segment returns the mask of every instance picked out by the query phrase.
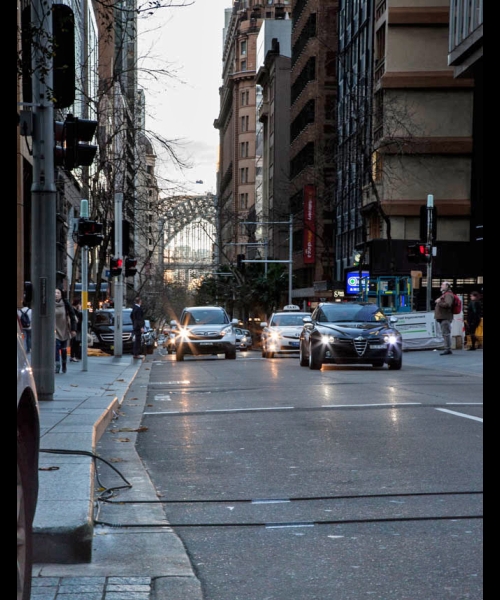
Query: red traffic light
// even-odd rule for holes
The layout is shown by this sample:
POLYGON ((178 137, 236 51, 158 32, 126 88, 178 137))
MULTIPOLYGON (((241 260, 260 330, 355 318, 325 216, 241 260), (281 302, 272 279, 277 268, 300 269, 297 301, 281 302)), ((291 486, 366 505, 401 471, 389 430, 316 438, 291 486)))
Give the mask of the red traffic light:
POLYGON ((123 264, 123 260, 120 258, 115 257, 111 257, 110 262, 110 273, 112 277, 115 277, 121 275, 122 271, 123 264))
POLYGON ((94 247, 101 244, 104 238, 102 232, 103 228, 103 224, 95 221, 84 218, 80 218, 78 224, 78 243, 82 248, 83 246, 94 247))

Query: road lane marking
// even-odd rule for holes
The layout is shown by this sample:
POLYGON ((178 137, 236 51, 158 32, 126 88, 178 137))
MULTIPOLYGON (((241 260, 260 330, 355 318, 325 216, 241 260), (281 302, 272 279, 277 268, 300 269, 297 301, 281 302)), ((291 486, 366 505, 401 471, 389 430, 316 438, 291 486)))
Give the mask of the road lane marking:
POLYGON ((436 410, 458 416, 474 420, 481 422, 483 422, 483 419, 478 417, 473 416, 446 409, 442 409, 438 408, 436 410))

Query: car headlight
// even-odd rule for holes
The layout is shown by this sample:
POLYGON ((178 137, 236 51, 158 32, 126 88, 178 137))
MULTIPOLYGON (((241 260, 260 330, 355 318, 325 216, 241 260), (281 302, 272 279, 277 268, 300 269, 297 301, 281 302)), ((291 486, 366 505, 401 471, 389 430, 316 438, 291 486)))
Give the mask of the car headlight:
POLYGON ((181 329, 179 332, 179 337, 182 339, 188 339, 189 335, 189 330, 187 329, 181 329))
POLYGON ((278 341, 280 338, 280 334, 278 332, 274 331, 270 334, 271 341, 278 341))
POLYGON ((393 345, 397 343, 398 339, 396 335, 392 334, 390 334, 384 336, 384 341, 389 344, 393 345))
POLYGON ((233 331, 232 327, 230 326, 226 327, 221 331, 221 334, 223 337, 232 333, 233 331))
POLYGON ((338 340, 332 335, 322 335, 322 343, 325 344, 333 344, 338 340))

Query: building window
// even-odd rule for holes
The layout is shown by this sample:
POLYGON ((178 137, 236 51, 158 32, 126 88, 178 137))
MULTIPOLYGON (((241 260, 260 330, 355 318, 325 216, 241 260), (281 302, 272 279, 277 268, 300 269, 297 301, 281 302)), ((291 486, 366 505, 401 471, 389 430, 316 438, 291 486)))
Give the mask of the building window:
POLYGON ((248 89, 245 93, 245 97, 246 105, 250 104, 249 103, 249 92, 248 89))
POLYGON ((246 93, 244 92, 242 92, 241 95, 241 106, 243 106, 247 103, 245 101, 246 97, 246 93))
POLYGON ((245 40, 241 42, 240 50, 240 54, 243 56, 246 56, 247 54, 247 41, 245 40))
POLYGON ((246 71, 247 69, 247 62, 246 60, 242 60, 241 63, 241 68, 240 70, 242 71, 246 71))
POLYGON ((248 167, 244 168, 241 168, 240 171, 240 183, 243 184, 248 182, 248 167))
POLYGON ((249 130, 249 116, 245 116, 241 117, 241 132, 245 132, 249 130))
POLYGON ((240 157, 243 158, 247 158, 249 155, 249 142, 242 142, 240 145, 240 157))
POLYGON ((242 210, 246 210, 248 207, 248 193, 243 193, 241 194, 240 195, 240 209, 242 210))

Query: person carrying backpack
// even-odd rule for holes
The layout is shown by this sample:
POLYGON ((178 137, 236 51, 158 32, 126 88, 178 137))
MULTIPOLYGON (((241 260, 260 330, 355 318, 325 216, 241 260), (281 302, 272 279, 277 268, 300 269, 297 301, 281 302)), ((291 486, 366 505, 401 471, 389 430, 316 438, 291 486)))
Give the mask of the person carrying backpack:
POLYGON ((31 351, 31 327, 32 311, 27 304, 23 301, 23 307, 17 311, 19 316, 24 335, 25 349, 28 355, 31 351))
POLYGON ((452 291, 450 283, 445 281, 441 285, 441 296, 435 300, 435 320, 439 323, 444 341, 444 351, 439 354, 443 355, 452 355, 451 344, 451 329, 453 318, 454 293, 452 291))

